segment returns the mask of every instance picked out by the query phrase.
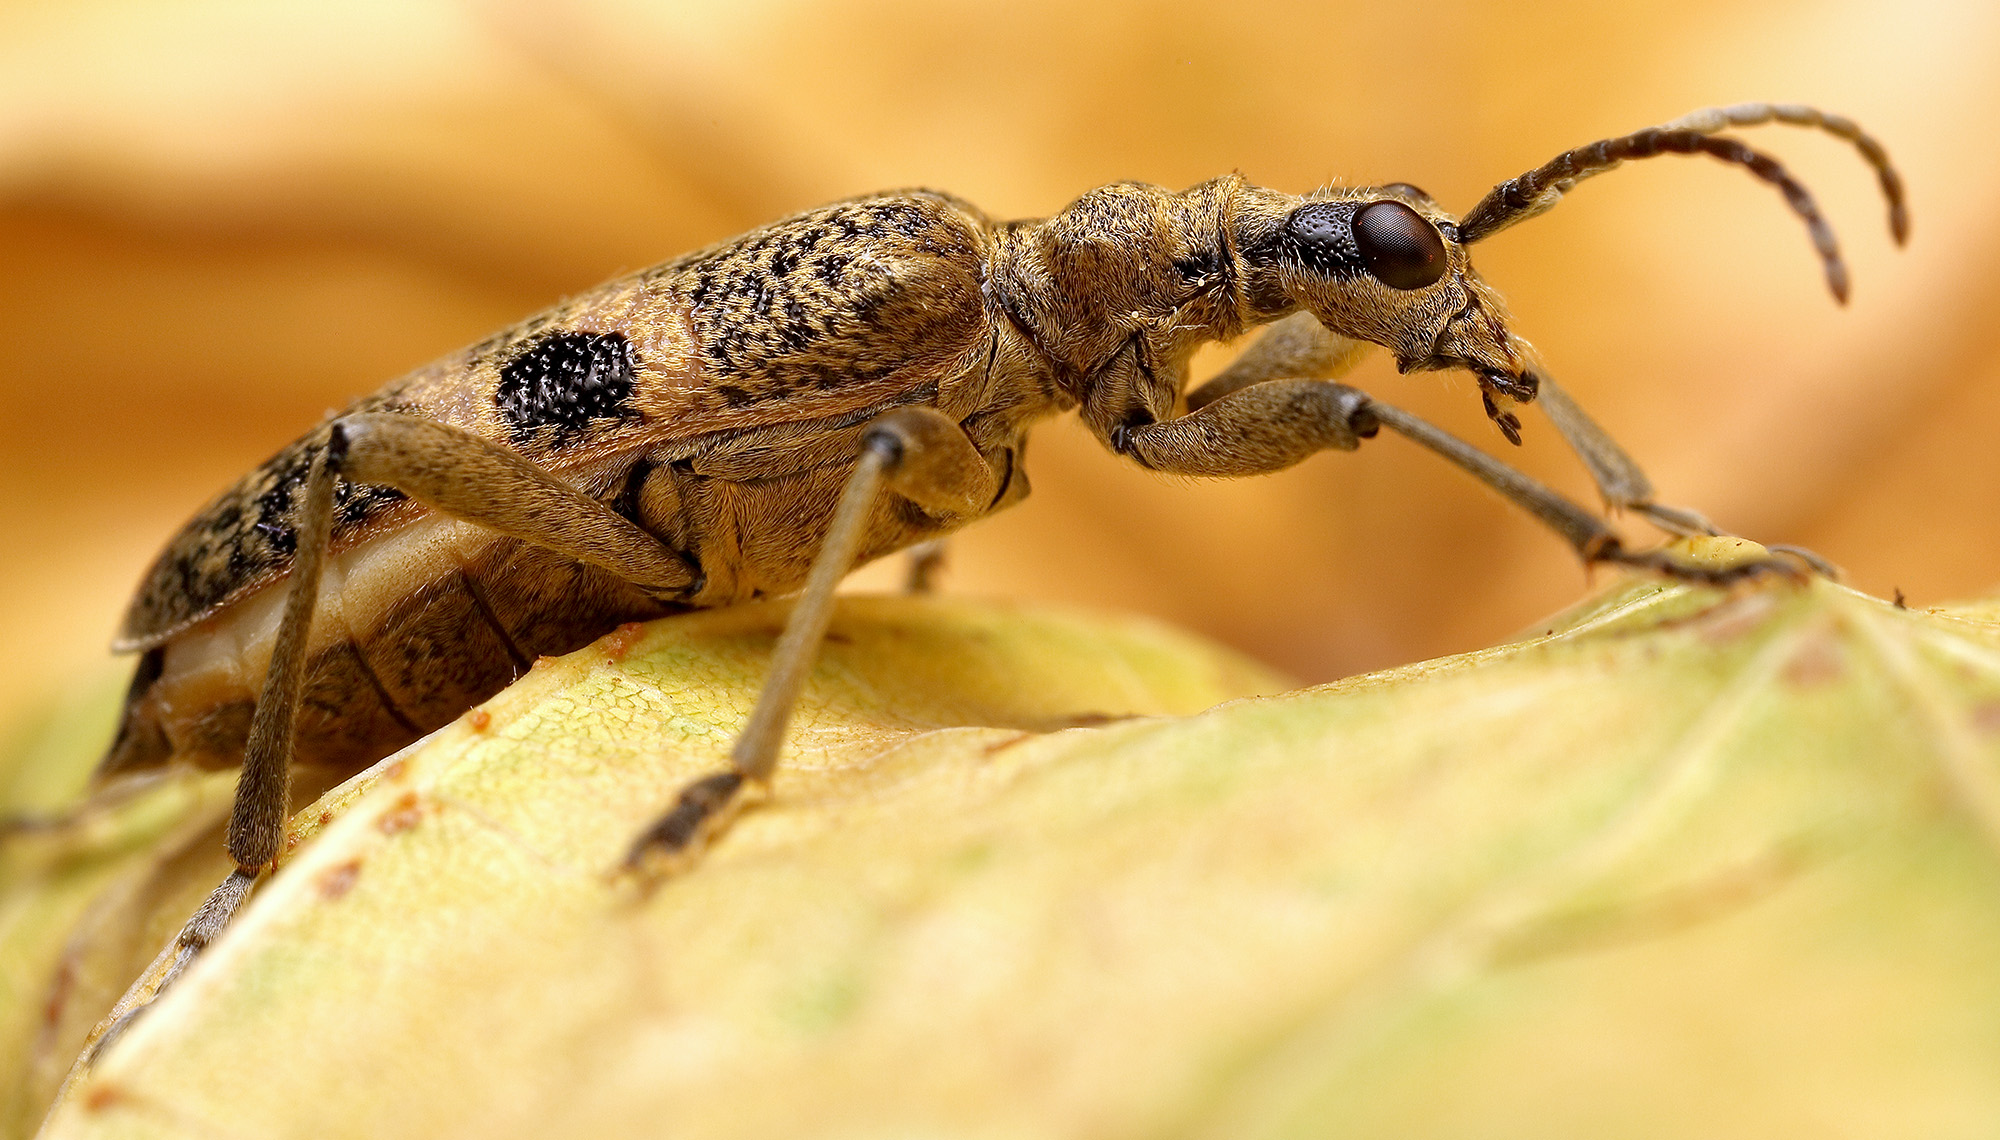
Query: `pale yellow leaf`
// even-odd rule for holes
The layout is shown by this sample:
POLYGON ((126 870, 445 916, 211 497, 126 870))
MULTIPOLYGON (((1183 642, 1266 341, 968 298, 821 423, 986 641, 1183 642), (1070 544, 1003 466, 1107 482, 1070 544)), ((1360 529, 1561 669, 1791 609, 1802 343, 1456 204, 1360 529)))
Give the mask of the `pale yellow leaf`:
POLYGON ((1990 1134, 2000 1110, 2000 631, 1988 606, 1909 612, 1823 582, 1714 591, 1626 580, 1516 644, 1282 695, 1192 709, 1270 681, 1214 651, 1145 627, 958 602, 846 602, 781 780, 695 868, 644 899, 605 881, 627 842, 684 780, 715 766, 755 684, 778 612, 766 607, 675 619, 544 667, 487 706, 483 732, 466 720, 329 796, 327 814, 220 944, 107 1053, 50 1124, 51 1137, 795 1137, 1952 1137, 1990 1134), (1168 714, 1063 728, 1086 713, 1168 714))

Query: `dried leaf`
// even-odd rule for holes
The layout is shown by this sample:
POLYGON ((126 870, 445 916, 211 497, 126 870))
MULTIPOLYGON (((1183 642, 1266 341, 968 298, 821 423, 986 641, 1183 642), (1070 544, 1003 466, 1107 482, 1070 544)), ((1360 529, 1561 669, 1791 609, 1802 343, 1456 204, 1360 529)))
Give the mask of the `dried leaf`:
POLYGON ((329 814, 218 946, 71 1091, 48 1136, 1466 1136, 1971 1135, 2000 1117, 2000 906, 2000 627, 1993 604, 1908 612, 1824 582, 1717 591, 1625 580, 1533 636, 1506 646, 1206 711, 1055 730, 1081 712, 1179 711, 1265 682, 1210 650, 1131 626, 951 603, 848 602, 782 781, 697 867, 645 899, 607 885, 603 871, 680 782, 714 766, 757 678, 776 608, 677 618, 538 670, 483 711, 328 796, 329 814))

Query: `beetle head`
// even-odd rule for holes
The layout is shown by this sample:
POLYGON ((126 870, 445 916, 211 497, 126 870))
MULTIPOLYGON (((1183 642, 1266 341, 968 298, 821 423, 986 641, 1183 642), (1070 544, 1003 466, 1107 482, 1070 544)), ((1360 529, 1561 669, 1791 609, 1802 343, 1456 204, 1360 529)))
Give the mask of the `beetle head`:
POLYGON ((1809 192, 1775 160, 1717 131, 1774 122, 1820 130, 1851 143, 1875 173, 1888 206, 1889 228, 1898 245, 1906 241, 1910 225, 1901 181, 1882 146, 1848 119, 1796 104, 1753 103, 1700 110, 1666 124, 1564 151, 1540 166, 1499 184, 1459 220, 1443 213, 1419 190, 1404 183, 1310 197, 1286 214, 1276 238, 1264 247, 1288 302, 1307 308, 1336 333, 1388 347, 1403 371, 1461 367, 1478 375, 1489 414, 1515 443, 1519 428, 1509 405, 1533 399, 1538 384, 1526 344, 1511 333, 1499 297, 1472 271, 1465 247, 1554 207, 1576 184, 1630 162, 1669 154, 1704 155, 1738 167, 1778 189, 1809 232, 1831 293, 1845 303, 1849 279, 1834 236, 1809 192))
POLYGON ((1511 441, 1519 442, 1519 423, 1511 409, 1515 403, 1532 400, 1538 385, 1528 345, 1512 333, 1501 297, 1475 273, 1455 222, 1419 190, 1405 183, 1312 197, 1290 211, 1270 247, 1271 264, 1287 301, 1308 309, 1334 333, 1389 348, 1402 372, 1462 368, 1477 376, 1489 414, 1511 441))

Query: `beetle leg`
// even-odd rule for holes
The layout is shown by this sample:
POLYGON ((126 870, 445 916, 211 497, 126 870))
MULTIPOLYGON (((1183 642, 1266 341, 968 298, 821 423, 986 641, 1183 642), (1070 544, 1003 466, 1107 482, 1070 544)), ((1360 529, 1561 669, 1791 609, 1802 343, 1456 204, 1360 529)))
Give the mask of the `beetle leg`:
MULTIPOLYGON (((1640 515, 1664 531, 1681 537, 1725 534, 1706 517, 1694 511, 1656 502, 1650 479, 1624 449, 1557 384, 1545 374, 1539 376, 1538 404, 1589 472, 1607 506, 1614 510, 1628 510, 1640 515)), ((1838 577, 1838 569, 1822 557, 1804 547, 1771 547, 1803 560, 1816 571, 1828 577, 1838 577)))
POLYGON ((668 873, 695 855, 735 812, 745 784, 767 784, 776 766, 781 740, 830 618, 835 588, 854 566, 884 490, 935 513, 970 515, 984 513, 998 492, 998 479, 988 463, 958 425, 933 408, 907 407, 880 416, 865 428, 856 465, 847 481, 805 585, 792 608, 772 657, 771 669, 748 720, 731 747, 730 768, 695 781, 682 790, 670 810, 635 840, 619 870, 647 878, 668 873))
MULTIPOLYGON (((1656 502, 1651 480, 1625 450, 1552 379, 1540 373, 1536 401, 1588 471, 1608 507, 1641 515, 1664 531, 1681 537, 1725 533, 1695 511, 1656 502)), ((1300 312, 1274 323, 1223 371, 1185 397, 1189 413, 1198 412, 1216 401, 1251 386, 1277 380, 1333 380, 1350 370, 1369 346, 1334 334, 1308 312, 1300 312)), ((1838 570, 1823 558, 1804 548, 1775 547, 1808 563, 1814 570, 1835 578, 1838 570)))
POLYGON ((252 717, 226 845, 237 867, 187 923, 154 969, 119 1000, 90 1050, 93 1057, 168 987, 228 924, 280 847, 288 803, 289 773, 311 621, 331 529, 337 480, 390 486, 442 512, 607 569, 636 585, 675 596, 696 586, 698 575, 687 561, 635 524, 511 451, 452 427, 409 416, 374 412, 336 420, 310 472, 296 529, 298 540, 287 598, 264 685, 252 717))
POLYGON ((1343 337, 1326 328, 1312 313, 1302 311, 1270 324, 1257 339, 1221 372, 1186 395, 1186 408, 1192 413, 1227 395, 1254 384, 1279 379, 1335 379, 1349 372, 1371 346, 1367 343, 1343 337))
MULTIPOLYGON (((1609 508, 1637 512, 1670 533, 1680 536, 1722 534, 1714 524, 1696 512, 1655 502, 1652 481, 1622 447, 1559 386, 1545 374, 1537 374, 1537 403, 1588 471, 1609 508)), ((1185 397, 1190 414, 1251 385, 1279 379, 1336 379, 1350 370, 1370 346, 1328 331, 1310 312, 1300 312, 1274 323, 1224 370, 1185 397)))
POLYGON ((1352 450, 1384 425, 1443 456, 1543 522, 1570 543, 1586 562, 1612 562, 1653 570, 1684 580, 1721 583, 1769 573, 1798 576, 1798 563, 1782 557, 1751 559, 1731 567, 1713 568, 1685 564, 1659 551, 1631 552, 1602 520, 1531 478, 1420 419, 1347 386, 1307 380, 1272 380, 1239 391, 1175 420, 1117 429, 1112 446, 1150 468, 1177 474, 1201 476, 1238 476, 1267 473, 1289 467, 1323 449, 1352 450))
POLYGON ((517 453, 462 430, 426 419, 390 413, 348 415, 337 422, 349 441, 342 473, 349 481, 390 486, 443 513, 611 571, 625 581, 669 595, 680 595, 697 584, 698 574, 688 561, 613 509, 575 489, 517 453))
POLYGON ((904 583, 904 593, 912 595, 926 595, 935 592, 938 577, 947 562, 948 550, 948 540, 942 537, 926 541, 910 548, 905 552, 906 572, 904 583))
POLYGON ((335 489, 347 440, 337 424, 311 466, 296 522, 297 545, 287 597, 274 638, 272 654, 247 737, 234 803, 226 832, 226 848, 237 867, 208 897, 156 963, 115 1005, 83 1057, 86 1065, 179 977, 232 919, 261 873, 279 851, 286 815, 296 716, 303 685, 309 633, 319 591, 322 566, 329 541, 335 489))
POLYGON ((1655 503, 1652 482, 1629 454, 1552 379, 1544 374, 1538 377, 1538 404, 1590 474, 1606 504, 1613 510, 1630 510, 1643 515, 1665 530, 1679 536, 1721 534, 1716 526, 1697 512, 1655 503))

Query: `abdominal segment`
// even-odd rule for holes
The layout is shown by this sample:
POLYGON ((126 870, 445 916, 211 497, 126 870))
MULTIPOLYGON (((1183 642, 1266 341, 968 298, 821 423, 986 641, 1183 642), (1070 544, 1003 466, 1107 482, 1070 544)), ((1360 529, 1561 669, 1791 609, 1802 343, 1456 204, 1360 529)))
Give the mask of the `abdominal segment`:
MULTIPOLYGON (((433 517, 339 557, 329 568, 315 620, 296 732, 295 763, 354 771, 443 725, 511 683, 538 658, 575 651, 622 622, 654 618, 678 608, 642 593, 607 572, 455 521, 433 517)), ((100 770, 101 777, 176 761, 218 770, 239 764, 286 591, 281 584, 228 609, 145 656, 115 744, 100 770)))

